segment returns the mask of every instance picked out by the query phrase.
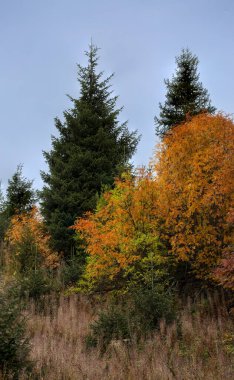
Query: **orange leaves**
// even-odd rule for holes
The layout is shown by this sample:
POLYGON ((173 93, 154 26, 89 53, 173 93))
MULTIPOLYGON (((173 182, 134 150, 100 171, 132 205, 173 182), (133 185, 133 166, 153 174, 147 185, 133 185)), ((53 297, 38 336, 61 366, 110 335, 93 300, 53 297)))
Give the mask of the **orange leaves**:
POLYGON ((228 238, 226 218, 232 203, 233 180, 234 176, 233 170, 234 166, 233 156, 234 148, 234 137, 233 122, 221 115, 213 116, 206 114, 202 114, 177 127, 163 140, 155 169, 158 174, 157 180, 159 188, 159 212, 164 221, 165 235, 171 246, 171 252, 180 260, 190 260, 198 276, 202 277, 207 276, 221 254, 228 238))
POLYGON ((27 256, 28 254, 28 260, 31 253, 30 251, 31 247, 34 247, 36 251, 36 254, 39 254, 44 266, 52 268, 58 266, 58 258, 57 254, 52 251, 49 246, 49 236, 45 233, 42 219, 36 207, 33 207, 31 211, 26 213, 18 214, 12 217, 10 226, 6 234, 6 238, 15 252, 15 255, 18 256, 23 254, 27 256), (25 243, 23 250, 29 249, 29 252, 22 252, 23 243, 25 243))
POLYGON ((227 246, 224 251, 218 264, 218 266, 214 271, 214 278, 219 284, 228 289, 234 290, 234 252, 233 247, 234 241, 233 236, 234 214, 234 209, 233 209, 228 213, 227 220, 227 225, 229 228, 229 232, 228 239, 226 239, 226 244, 227 246))
MULTIPOLYGON (((86 270, 86 274, 90 281, 98 281, 102 278, 116 281, 143 267, 147 270, 153 266, 158 270, 161 264, 165 266, 169 259, 174 258, 174 262, 183 261, 189 262, 197 277, 204 279, 213 279, 215 267, 220 265, 215 275, 218 283, 224 283, 223 273, 227 273, 228 262, 233 263, 230 255, 219 262, 223 252, 231 247, 231 225, 229 221, 233 204, 234 133, 232 120, 221 115, 212 116, 207 114, 201 114, 174 128, 165 138, 160 145, 152 172, 140 171, 137 176, 126 175, 121 180, 117 180, 114 189, 104 194, 99 203, 95 214, 88 213, 85 218, 77 220, 74 227, 85 241, 89 256, 86 270), (170 257, 163 254, 163 247, 167 247, 170 257)), ((233 269, 230 269, 229 277, 233 275, 233 269)), ((136 275, 143 276, 140 272, 136 275)))
POLYGON ((95 214, 86 214, 86 218, 78 219, 74 227, 81 236, 87 242, 87 252, 90 256, 87 267, 86 272, 91 278, 96 278, 103 277, 112 279, 119 275, 135 262, 147 255, 147 249, 143 249, 138 239, 142 234, 147 235, 156 234, 156 199, 155 184, 149 173, 144 172, 135 177, 127 175, 122 179, 116 181, 114 189, 104 194, 100 201, 95 214))

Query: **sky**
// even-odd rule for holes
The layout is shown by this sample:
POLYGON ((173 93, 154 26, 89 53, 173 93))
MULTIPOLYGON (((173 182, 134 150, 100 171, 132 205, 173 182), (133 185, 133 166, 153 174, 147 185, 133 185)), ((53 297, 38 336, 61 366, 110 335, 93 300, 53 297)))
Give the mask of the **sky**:
POLYGON ((111 83, 114 94, 119 95, 118 106, 125 106, 119 118, 121 122, 127 120, 129 130, 137 130, 142 136, 133 160, 135 166, 147 165, 157 142, 154 127, 154 117, 159 111, 158 104, 164 101, 165 91, 164 79, 170 78, 175 71, 175 57, 179 55, 183 48, 189 48, 199 59, 200 79, 204 87, 208 89, 213 105, 219 110, 231 115, 234 111, 234 77, 233 73, 234 63, 234 0, 39 0, 0 0, 0 178, 4 191, 8 180, 16 170, 17 165, 23 164, 23 175, 34 182, 34 188, 39 189, 44 185, 39 174, 41 170, 48 170, 42 152, 51 149, 51 135, 58 135, 54 123, 54 117, 64 118, 62 113, 72 105, 66 94, 79 98, 79 84, 77 80, 77 62, 84 66, 87 62, 84 51, 88 49, 91 39, 99 48, 99 69, 105 72, 104 76, 116 73, 111 83))

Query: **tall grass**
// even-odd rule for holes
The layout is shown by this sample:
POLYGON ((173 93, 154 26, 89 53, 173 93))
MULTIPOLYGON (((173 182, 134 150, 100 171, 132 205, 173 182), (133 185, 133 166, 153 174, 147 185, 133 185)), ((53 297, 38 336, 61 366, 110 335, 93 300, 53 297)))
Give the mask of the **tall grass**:
POLYGON ((35 374, 32 378, 46 380, 77 380, 81 379, 92 380, 106 379, 121 380, 169 380, 173 379, 182 380, 232 380, 234 376, 234 320, 228 315, 225 305, 219 297, 207 298, 200 297, 195 303, 188 300, 186 306, 182 308, 178 320, 169 325, 161 321, 159 329, 145 340, 134 342, 134 335, 131 342, 127 341, 113 340, 103 356, 99 348, 92 349, 87 351, 84 344, 85 337, 88 333, 90 323, 94 321, 99 308, 105 306, 95 305, 86 298, 72 296, 67 298, 61 297, 58 302, 54 299, 49 300, 46 312, 39 314, 33 302, 28 312, 28 330, 31 336, 31 359, 35 361, 35 374))

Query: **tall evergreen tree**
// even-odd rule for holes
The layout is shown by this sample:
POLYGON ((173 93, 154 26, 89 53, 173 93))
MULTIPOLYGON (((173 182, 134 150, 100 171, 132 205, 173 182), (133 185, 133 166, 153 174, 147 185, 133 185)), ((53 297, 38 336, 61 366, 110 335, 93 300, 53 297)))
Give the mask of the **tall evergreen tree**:
POLYGON ((80 84, 80 96, 78 100, 70 97, 74 107, 64 112, 64 123, 56 117, 55 124, 60 136, 52 138, 52 151, 43 153, 49 168, 49 173, 42 172, 42 177, 45 183, 41 195, 41 201, 42 211, 49 231, 52 237, 53 248, 65 254, 65 258, 69 255, 74 244, 72 239, 73 231, 68 227, 74 224, 75 219, 85 212, 95 208, 98 195, 101 191, 103 186, 112 186, 114 179, 119 173, 121 169, 126 166, 136 149, 138 138, 135 132, 129 133, 126 123, 120 124, 118 120, 118 116, 121 110, 116 108, 117 97, 111 97, 110 84, 111 76, 103 80, 103 72, 97 73, 98 58, 97 53, 98 48, 92 45, 86 54, 88 61, 87 67, 78 66, 78 80, 80 84))
POLYGON ((166 98, 164 105, 159 102, 160 113, 159 118, 155 116, 156 135, 162 137, 176 125, 186 120, 187 115, 193 116, 202 112, 215 113, 215 108, 211 104, 208 92, 199 81, 199 74, 197 71, 199 61, 196 55, 194 55, 187 49, 183 49, 181 54, 176 59, 177 68, 175 77, 173 74, 172 80, 167 79, 164 81, 167 89, 166 98))

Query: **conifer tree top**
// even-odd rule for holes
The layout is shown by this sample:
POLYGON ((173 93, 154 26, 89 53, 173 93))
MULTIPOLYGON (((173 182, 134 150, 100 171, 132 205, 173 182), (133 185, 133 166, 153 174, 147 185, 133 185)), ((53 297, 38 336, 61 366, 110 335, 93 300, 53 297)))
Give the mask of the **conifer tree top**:
POLYGON ((12 178, 8 180, 8 186, 6 192, 6 212, 9 217, 13 216, 14 214, 23 212, 31 210, 36 201, 36 196, 35 192, 32 187, 33 181, 28 180, 24 177, 22 173, 23 165, 19 164, 16 171, 13 175, 12 178))
POLYGON ((92 44, 86 54, 88 61, 86 66, 78 65, 78 79, 80 86, 80 93, 77 99, 70 97, 73 104, 71 109, 64 111, 64 121, 55 118, 55 124, 59 133, 58 137, 52 139, 52 148, 50 152, 43 152, 49 169, 48 173, 42 172, 42 177, 45 183, 41 195, 42 212, 53 241, 53 248, 69 257, 72 247, 74 247, 73 232, 69 227, 74 224, 76 218, 82 216, 85 212, 94 210, 99 196, 105 186, 109 187, 113 186, 114 180, 122 170, 130 165, 129 161, 134 153, 139 139, 136 132, 130 132, 127 127, 127 123, 120 123, 118 118, 121 108, 116 107, 117 96, 112 96, 110 80, 113 75, 104 78, 103 72, 98 70, 98 48, 92 44))
POLYGON ((176 59, 177 68, 175 75, 173 75, 171 80, 167 79, 164 82, 167 88, 166 99, 164 105, 160 104, 159 103, 160 113, 159 117, 155 117, 156 135, 162 137, 172 128, 176 125, 186 120, 187 115, 193 116, 202 112, 214 113, 215 109, 211 104, 211 103, 207 89, 203 88, 202 84, 199 80, 198 65, 199 61, 197 56, 192 54, 189 49, 183 49, 180 55, 176 59))
MULTIPOLYGON (((112 75, 105 80, 100 82, 103 72, 97 73, 96 70, 98 63, 99 58, 97 54, 99 49, 91 43, 89 50, 84 53, 88 58, 88 65, 84 67, 78 64, 78 79, 80 83, 81 87, 81 93, 80 100, 89 101, 93 101, 97 100, 96 96, 98 91, 100 96, 100 91, 106 98, 109 94, 108 90, 109 86, 108 83, 112 75)), ((99 100, 104 100, 103 98, 99 100)))

